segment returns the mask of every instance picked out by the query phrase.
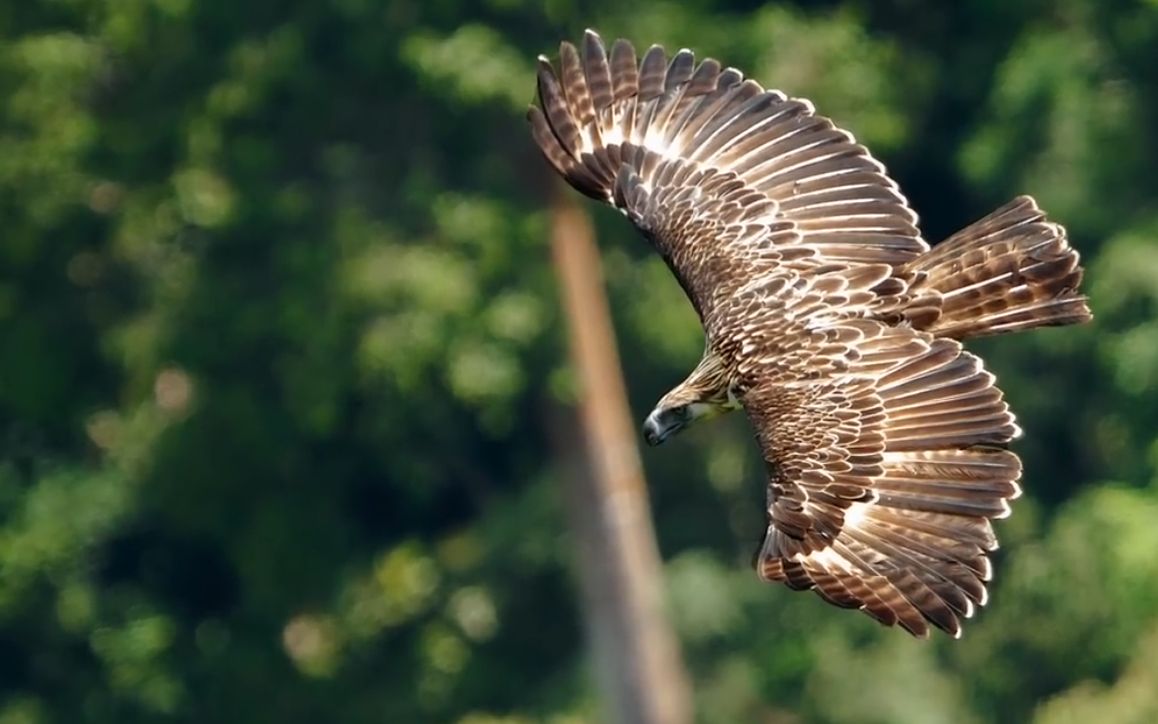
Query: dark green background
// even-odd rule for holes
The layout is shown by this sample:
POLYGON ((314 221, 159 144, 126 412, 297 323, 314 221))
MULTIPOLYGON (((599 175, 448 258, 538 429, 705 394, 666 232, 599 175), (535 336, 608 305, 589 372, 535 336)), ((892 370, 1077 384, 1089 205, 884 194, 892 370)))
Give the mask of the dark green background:
MULTIPOLYGON (((582 722, 599 716, 584 656, 559 454, 574 439, 573 382, 546 235, 549 173, 530 142, 522 113, 534 94, 533 58, 592 25, 606 36, 695 48, 791 94, 810 98, 888 164, 936 240, 1019 193, 1033 194, 1083 253, 1096 324, 973 344, 997 374, 1024 427, 1025 495, 999 529, 1003 543, 992 600, 957 641, 919 642, 807 595, 758 584, 747 563, 762 531, 762 472, 742 416, 694 430, 645 457, 674 619, 694 678, 702 722, 1071 722, 1144 722, 1158 720, 1158 141, 1158 3, 1103 0, 928 2, 897 0, 804 3, 467 0, 3 0, 0 20, 0 724, 98 722, 582 722)), ((592 205, 636 418, 697 361, 702 342, 694 314, 665 268, 617 213, 592 205)))

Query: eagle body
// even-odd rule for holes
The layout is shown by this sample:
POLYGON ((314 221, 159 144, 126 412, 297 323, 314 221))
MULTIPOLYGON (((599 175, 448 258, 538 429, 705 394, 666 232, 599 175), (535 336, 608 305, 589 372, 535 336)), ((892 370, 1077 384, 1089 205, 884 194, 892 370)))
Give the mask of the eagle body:
POLYGON ((930 249, 917 229, 917 218, 879 161, 807 102, 765 88, 709 58, 697 64, 690 50, 669 55, 654 45, 639 59, 632 45, 620 39, 609 49, 589 30, 581 50, 563 42, 558 69, 540 57, 537 105, 529 111, 532 135, 548 161, 577 191, 620 209, 665 260, 700 316, 706 339, 704 356, 686 380, 663 397, 644 423, 645 438, 654 445, 697 420, 742 407, 755 430, 767 471, 767 532, 756 557, 757 574, 795 589, 813 591, 837 606, 859 609, 881 622, 925 637, 932 626, 958 637, 962 620, 986 602, 991 569, 987 554, 998 546, 990 521, 1010 514, 1009 501, 1019 496, 1020 460, 1006 448, 1021 431, 984 363, 961 346, 966 338, 1087 321, 1091 312, 1078 290, 1083 272, 1061 226, 1050 222, 1030 197, 1021 196, 930 249))

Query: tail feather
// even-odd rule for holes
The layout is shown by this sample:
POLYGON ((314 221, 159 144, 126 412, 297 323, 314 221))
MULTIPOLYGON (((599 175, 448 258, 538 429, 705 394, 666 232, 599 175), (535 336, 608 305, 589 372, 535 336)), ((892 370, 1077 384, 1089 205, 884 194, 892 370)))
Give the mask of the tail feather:
POLYGON ((1049 221, 1030 196, 1021 196, 957 233, 907 265, 904 271, 924 276, 918 289, 932 292, 940 297, 940 314, 924 327, 936 335, 962 339, 998 334, 1040 327, 1082 323, 1092 318, 1086 297, 1078 292, 1083 273, 1077 251, 1068 245, 1064 228, 1049 221))

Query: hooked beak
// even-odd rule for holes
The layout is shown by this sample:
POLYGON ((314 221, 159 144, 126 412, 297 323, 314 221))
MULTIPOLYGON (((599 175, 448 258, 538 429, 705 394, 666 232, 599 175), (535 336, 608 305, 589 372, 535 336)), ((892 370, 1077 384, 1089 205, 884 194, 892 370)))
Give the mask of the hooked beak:
POLYGON ((649 446, 655 446, 661 443, 673 432, 678 428, 678 421, 674 425, 670 415, 666 421, 663 414, 658 410, 653 410, 646 419, 643 426, 643 433, 645 440, 649 446))

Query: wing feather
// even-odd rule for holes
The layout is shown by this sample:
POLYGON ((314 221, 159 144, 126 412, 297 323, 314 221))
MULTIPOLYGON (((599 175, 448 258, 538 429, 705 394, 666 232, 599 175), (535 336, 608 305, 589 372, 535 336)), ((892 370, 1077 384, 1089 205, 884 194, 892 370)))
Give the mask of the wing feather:
POLYGON ((627 100, 639 94, 639 74, 634 47, 627 41, 620 39, 613 44, 610 58, 613 92, 613 102, 618 103, 627 100))
MULTIPOLYGON (((1019 433, 1012 414, 979 359, 964 351, 956 340, 938 339, 910 328, 891 328, 877 322, 859 320, 809 334, 800 354, 818 350, 844 359, 843 373, 812 381, 787 382, 769 370, 752 370, 753 386, 740 398, 755 429, 768 467, 768 532, 758 555, 757 570, 764 579, 816 590, 824 599, 861 609, 878 620, 924 637, 932 626, 959 637, 962 622, 987 600, 986 584, 992 573, 987 555, 996 545, 990 520, 1008 515, 1009 501, 1019 495, 1020 462, 1002 447, 1019 433)), ((812 288, 833 292, 829 284, 812 284, 812 288)))
POLYGON ((595 116, 598 121, 595 125, 600 130, 613 128, 612 120, 607 114, 612 108, 615 98, 613 91, 611 70, 605 48, 595 37, 585 35, 583 69, 595 116))
MULTIPOLYGON (((667 57, 663 47, 658 45, 652 45, 645 54, 640 66, 638 99, 642 102, 650 101, 663 95, 667 73, 667 57)), ((588 35, 598 36, 588 30, 588 35)))
POLYGON ((540 58, 538 89, 539 104, 529 112, 533 137, 553 167, 582 193, 622 208, 664 255, 698 309, 704 311, 713 299, 729 293, 716 287, 761 275, 764 265, 751 264, 753 248, 784 243, 814 247, 804 266, 822 262, 903 264, 929 249, 915 228, 916 217, 878 162, 846 132, 815 112, 809 101, 788 98, 709 58, 697 64, 694 54, 683 48, 669 57, 662 46, 652 45, 637 63, 634 48, 624 40, 615 41, 609 53, 597 33, 586 31, 581 52, 571 43, 561 43, 557 70, 540 58), (708 234, 701 221, 724 205, 763 204, 761 224, 767 229, 780 221, 783 233, 759 238, 760 229, 735 229, 719 235, 708 234), (624 203, 643 196, 619 193, 623 185, 642 187, 650 199, 682 204, 681 214, 667 213, 659 202, 645 206, 664 214, 660 219, 624 203), (719 181, 724 180, 747 192, 742 195, 719 181), (633 177, 621 185, 620 174, 633 177))

